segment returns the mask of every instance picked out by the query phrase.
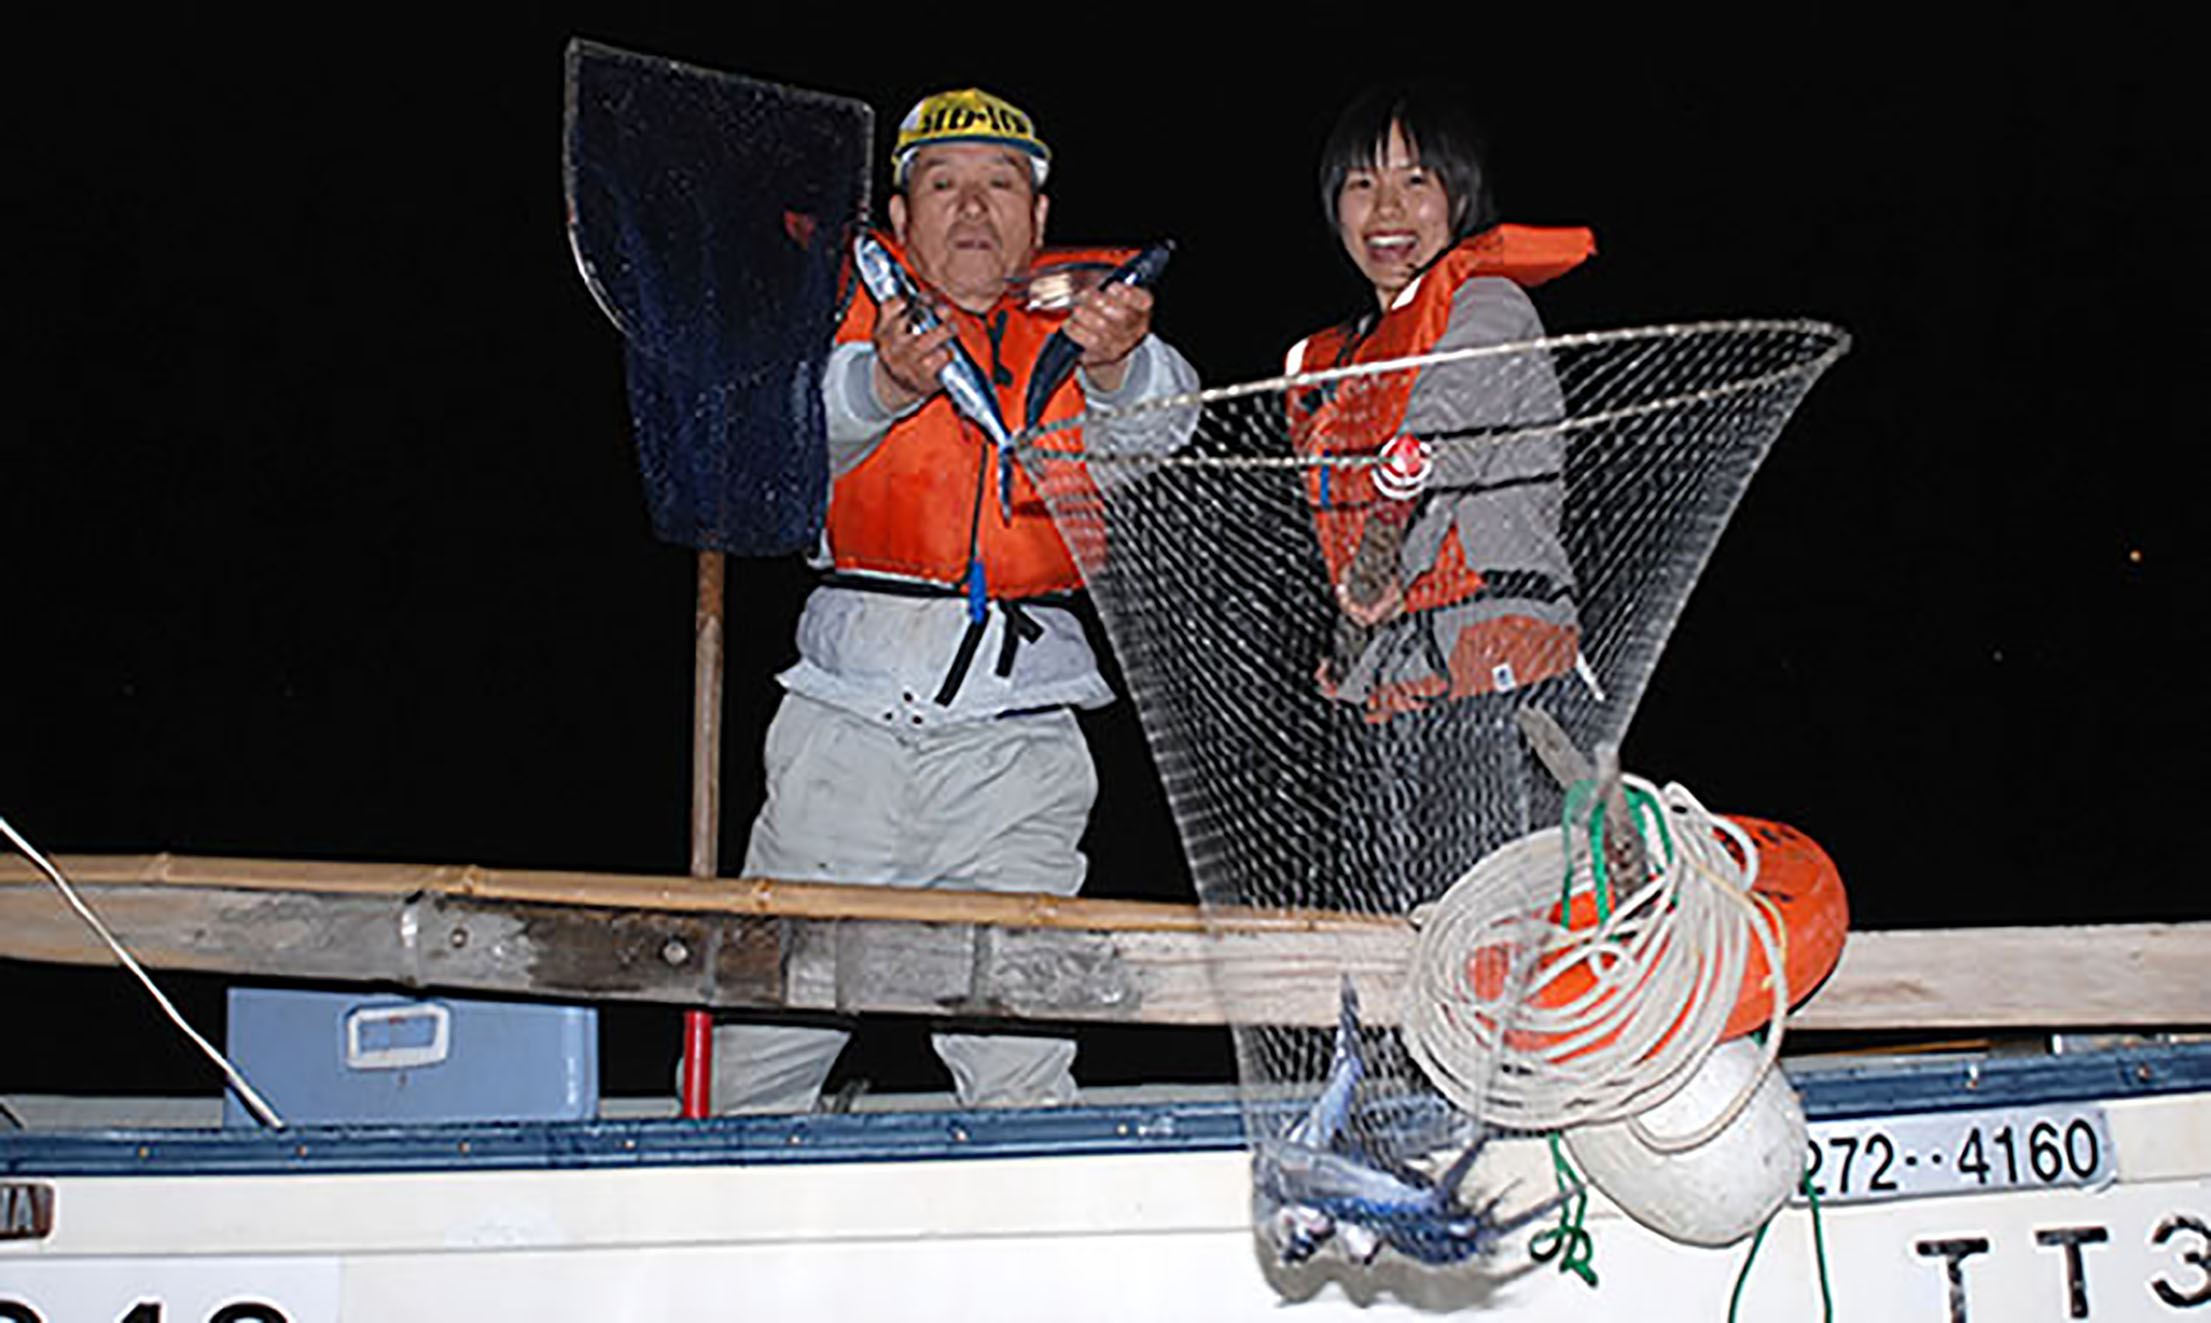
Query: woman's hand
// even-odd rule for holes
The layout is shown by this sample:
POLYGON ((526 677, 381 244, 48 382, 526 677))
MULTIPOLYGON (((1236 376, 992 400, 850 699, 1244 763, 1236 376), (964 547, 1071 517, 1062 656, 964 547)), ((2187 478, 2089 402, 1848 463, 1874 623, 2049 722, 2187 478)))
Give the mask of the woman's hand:
POLYGON ((1371 628, 1392 619, 1404 611, 1405 597, 1399 566, 1399 554, 1406 526, 1396 521, 1369 519, 1354 557, 1336 586, 1337 603, 1349 618, 1360 625, 1371 628))

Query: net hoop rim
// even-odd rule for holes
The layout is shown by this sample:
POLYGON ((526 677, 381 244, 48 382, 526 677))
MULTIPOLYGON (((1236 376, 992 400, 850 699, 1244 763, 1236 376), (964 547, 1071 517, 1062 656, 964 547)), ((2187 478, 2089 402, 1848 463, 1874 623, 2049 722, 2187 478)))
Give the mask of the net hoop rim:
POLYGON ((1143 401, 1123 409, 1099 408, 1022 434, 1016 452, 1060 460, 1079 458, 1090 464, 1136 467, 1253 468, 1370 467, 1380 462, 1378 455, 1298 455, 1194 456, 1176 453, 1091 451, 1039 444, 1040 439, 1081 426, 1084 421, 1139 417, 1160 411, 1206 407, 1255 395, 1431 366, 1636 340, 1678 340, 1724 333, 1795 334, 1827 342, 1815 355, 1780 368, 1703 389, 1668 394, 1660 399, 1484 436, 1484 444, 1568 434, 1682 407, 1752 393, 1792 378, 1810 383, 1849 351, 1853 338, 1844 327, 1817 319, 1753 319, 1673 323, 1585 332, 1446 351, 1281 376, 1143 401))

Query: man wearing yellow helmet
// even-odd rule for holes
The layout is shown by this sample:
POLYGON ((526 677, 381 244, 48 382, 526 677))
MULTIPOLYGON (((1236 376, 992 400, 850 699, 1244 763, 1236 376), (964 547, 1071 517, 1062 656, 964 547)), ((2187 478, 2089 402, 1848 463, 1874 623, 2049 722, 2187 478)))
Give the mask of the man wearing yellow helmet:
MULTIPOLYGON (((1006 297, 1008 282, 1027 271, 1042 239, 1050 199, 1044 192, 1051 156, 1026 114, 987 92, 969 89, 935 95, 920 101, 902 124, 892 159, 897 192, 888 202, 892 228, 917 275, 958 308, 985 315, 1006 297)), ((1121 386, 1130 358, 1149 333, 1152 294, 1132 285, 1113 285, 1083 300, 1068 319, 1067 333, 1086 349, 1082 361, 1092 386, 1111 392, 1121 386)), ((906 334, 903 304, 886 303, 876 321, 877 398, 899 410, 937 391, 936 374, 950 358, 951 322, 918 337, 906 334)))
MULTIPOLYGON (((826 370, 823 391, 834 483, 820 564, 827 572, 799 623, 799 662, 779 677, 788 691, 767 737, 768 798, 755 822, 744 867, 746 875, 1073 894, 1085 875, 1079 844, 1097 790, 1094 768, 1072 709, 1104 705, 1113 696, 1065 599, 1082 580, 1024 464, 1000 484, 996 454, 940 383, 957 345, 983 374, 1006 419, 1019 427, 1039 348, 1061 328, 1082 350, 1078 372, 1048 397, 1044 421, 1076 419, 1090 404, 1116 408, 1197 389, 1196 374, 1179 354, 1150 334, 1153 294, 1125 283, 1090 290, 1063 316, 1034 309, 1015 291, 1036 258, 1048 211, 1049 151, 1025 113, 985 91, 966 89, 925 97, 900 124, 885 248, 904 260, 938 322, 932 327, 901 299, 854 296, 826 370)), ((839 1025, 730 1024, 716 1032, 716 1111, 809 1110, 848 1036, 839 1025)), ((938 1033, 935 1042, 965 1106, 1021 1106, 1073 1101, 1072 1043, 1046 1037, 938 1033)), ((1119 448, 1173 446, 1188 423, 1154 410, 1133 423, 1087 424, 1119 448)))

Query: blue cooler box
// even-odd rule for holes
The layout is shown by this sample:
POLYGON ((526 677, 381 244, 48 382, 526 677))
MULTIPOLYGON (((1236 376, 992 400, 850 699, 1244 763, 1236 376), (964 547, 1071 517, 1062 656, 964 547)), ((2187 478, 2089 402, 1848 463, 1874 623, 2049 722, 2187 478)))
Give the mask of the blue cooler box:
MULTIPOLYGON (((597 1012, 591 1008, 540 1003, 235 987, 228 992, 227 1056, 288 1124, 596 1119, 598 1110, 597 1012)), ((259 1124, 232 1089, 225 1096, 225 1125, 259 1124)))

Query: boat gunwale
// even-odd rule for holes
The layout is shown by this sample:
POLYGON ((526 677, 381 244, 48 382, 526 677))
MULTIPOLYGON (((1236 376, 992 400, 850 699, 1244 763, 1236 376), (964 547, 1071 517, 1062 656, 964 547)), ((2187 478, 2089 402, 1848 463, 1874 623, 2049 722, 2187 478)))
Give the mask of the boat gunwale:
MULTIPOLYGON (((139 1128, 0 1131, 0 1178, 21 1179, 68 1177, 399 1173, 923 1161, 1226 1151, 1245 1147, 1244 1112, 1239 1102, 1213 1099, 1007 1110, 880 1111, 712 1118, 295 1126, 282 1130, 234 1128, 139 1128)), ((2211 1092, 2211 1041, 2131 1046, 2056 1055, 1820 1059, 1783 1063, 1811 1121, 2211 1092)))

